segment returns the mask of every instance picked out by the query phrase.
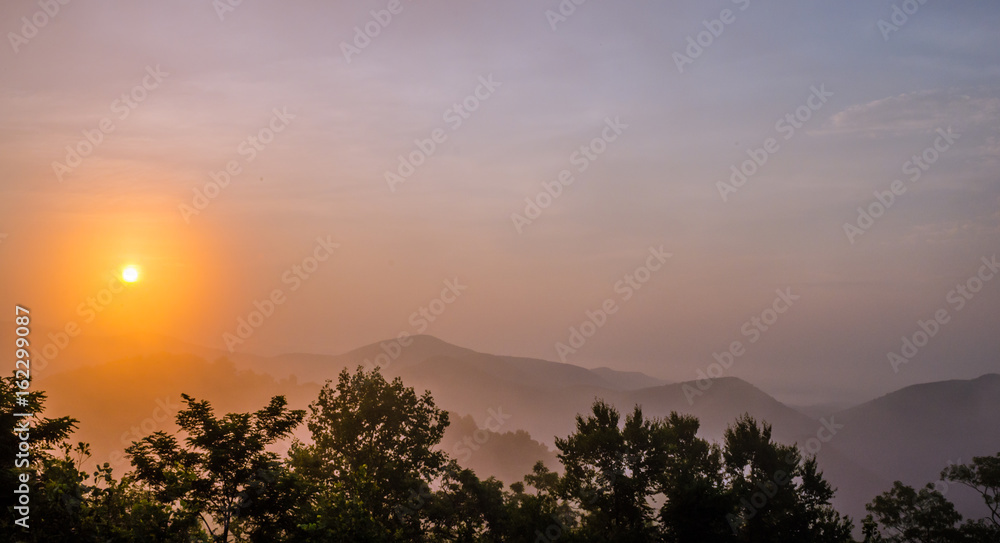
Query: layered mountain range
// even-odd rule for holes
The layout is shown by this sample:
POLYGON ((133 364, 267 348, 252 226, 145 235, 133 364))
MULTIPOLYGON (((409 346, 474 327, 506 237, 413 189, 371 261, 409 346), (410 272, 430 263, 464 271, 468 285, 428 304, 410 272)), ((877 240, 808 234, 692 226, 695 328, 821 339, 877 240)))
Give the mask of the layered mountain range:
MULTIPOLYGON (((731 376, 699 382, 668 383, 647 375, 604 368, 591 369, 547 360, 480 353, 427 336, 416 336, 404 345, 394 341, 374 343, 340 355, 288 354, 267 357, 241 353, 230 354, 161 337, 101 339, 78 338, 38 373, 34 386, 48 392, 48 416, 69 415, 81 420, 76 439, 91 442, 94 462, 110 462, 121 472, 129 467, 122 450, 131 442, 155 430, 174 431, 173 415, 182 407, 180 393, 211 401, 218 412, 255 410, 276 394, 286 395, 293 408, 307 408, 326 380, 336 380, 340 371, 379 366, 387 378, 400 377, 407 386, 430 391, 438 406, 450 411, 452 423, 440 447, 483 477, 493 475, 509 484, 521 478, 538 459, 558 470, 554 439, 573 432, 576 414, 588 412, 595 399, 603 399, 624 411, 640 405, 646 417, 663 417, 675 411, 699 417, 702 437, 720 442, 725 428, 745 413, 771 424, 777 441, 797 443, 804 452, 815 455, 828 480, 838 489, 834 505, 857 520, 864 515, 864 504, 899 480, 917 487, 933 481, 969 517, 983 514, 979 498, 966 489, 937 480, 945 466, 1000 452, 1000 374, 987 374, 975 379, 935 382, 907 387, 854 407, 820 414, 786 405, 746 381, 731 376)), ((309 439, 304 426, 297 437, 309 439)))

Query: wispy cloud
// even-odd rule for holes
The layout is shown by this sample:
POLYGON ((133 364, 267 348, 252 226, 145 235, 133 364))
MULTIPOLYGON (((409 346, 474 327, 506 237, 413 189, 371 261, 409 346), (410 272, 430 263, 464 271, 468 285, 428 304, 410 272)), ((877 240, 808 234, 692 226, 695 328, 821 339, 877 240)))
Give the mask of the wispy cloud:
POLYGON ((928 90, 906 93, 851 106, 831 116, 821 131, 828 133, 856 134, 871 137, 891 137, 909 134, 930 132, 942 127, 952 127, 965 130, 996 124, 1000 117, 1000 99, 997 95, 997 89, 978 88, 974 89, 950 89, 928 90))

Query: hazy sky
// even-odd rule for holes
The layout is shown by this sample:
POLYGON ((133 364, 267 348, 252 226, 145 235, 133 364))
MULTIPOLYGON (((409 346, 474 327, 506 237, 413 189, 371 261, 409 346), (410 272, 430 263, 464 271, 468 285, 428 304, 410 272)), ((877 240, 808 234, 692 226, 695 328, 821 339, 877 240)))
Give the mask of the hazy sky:
POLYGON ((283 301, 237 350, 335 352, 419 330, 480 351, 560 359, 556 345, 606 302, 614 311, 566 362, 638 370, 670 379, 693 379, 736 340, 746 350, 727 371, 787 399, 862 398, 913 383, 1000 371, 1000 279, 968 284, 979 293, 956 293, 1000 248, 1000 5, 990 2, 868 2, 713 2, 552 1, 248 2, 226 11, 227 1, 71 1, 49 17, 35 1, 16 0, 0 6, 0 26, 6 37, 0 62, 0 280, 3 305, 30 304, 38 322, 57 328, 74 321, 91 335, 152 331, 224 348, 224 338, 277 288, 283 301), (940 310, 946 323, 895 373, 888 357, 940 310), (113 274, 129 263, 141 266, 142 281, 97 301, 113 274), (800 297, 764 331, 749 320, 773 305, 779 289, 800 297), (892 205, 870 225, 857 216, 898 181, 892 205), (657 268, 636 291, 625 277, 648 263, 657 268), (228 167, 239 171, 220 191, 210 175, 228 167), (748 176, 734 192, 722 187, 741 165, 748 176), (421 306, 441 313, 431 322, 418 314, 421 306), (547 206, 535 215, 525 198, 547 206), (419 161, 410 173, 399 156, 419 161), (198 202, 195 188, 215 197, 198 202))

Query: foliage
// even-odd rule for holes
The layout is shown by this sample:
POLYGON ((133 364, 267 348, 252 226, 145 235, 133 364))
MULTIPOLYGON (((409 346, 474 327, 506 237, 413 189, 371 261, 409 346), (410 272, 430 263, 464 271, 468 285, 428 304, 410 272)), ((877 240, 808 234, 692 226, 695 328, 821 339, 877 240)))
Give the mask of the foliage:
POLYGON ((870 514, 862 521, 866 542, 877 543, 946 543, 957 542, 980 543, 995 543, 1000 540, 1000 527, 998 513, 998 491, 1000 487, 1000 454, 994 457, 975 457, 970 465, 953 465, 942 471, 941 478, 967 486, 979 492, 992 516, 960 524, 962 517, 945 497, 929 483, 919 491, 896 480, 892 489, 878 496, 866 506, 870 514))
MULTIPOLYGON (((290 409, 279 395, 258 411, 216 416, 209 402, 181 395, 187 406, 176 415, 180 433, 155 432, 128 447, 133 470, 117 481, 107 463, 88 474, 80 468, 89 456, 89 446, 67 442, 77 422, 70 418, 43 419, 44 393, 31 392, 23 409, 32 413, 32 463, 16 469, 3 465, 0 476, 11 487, 24 472, 30 480, 32 524, 28 532, 13 526, 11 503, 0 527, 3 541, 60 542, 205 542, 384 543, 408 541, 545 543, 606 542, 790 542, 849 543, 853 523, 830 506, 834 494, 813 457, 802 458, 796 446, 774 442, 770 426, 744 415, 728 428, 720 445, 698 438, 698 419, 673 413, 662 419, 645 417, 638 405, 623 418, 612 404, 597 400, 589 413, 577 416, 575 432, 555 440, 563 470, 558 473, 539 461, 522 481, 506 487, 493 477, 483 480, 439 449, 449 418, 429 396, 361 368, 326 384, 308 412, 290 409), (289 442, 294 429, 305 420, 313 438, 308 442, 293 441, 287 457, 272 452, 277 444, 289 442)), ((978 491, 993 515, 964 523, 953 505, 930 485, 919 490, 900 484, 874 499, 862 524, 866 542, 981 543, 999 541, 1000 454, 946 469, 942 477, 978 491)), ((3 380, 1 420, 15 425, 16 384, 9 378, 3 380)), ((2 433, 0 447, 13 456, 18 448, 17 435, 2 433)))
POLYGON ((562 483, 564 496, 574 499, 584 513, 582 521, 582 531, 608 541, 644 541, 652 537, 652 508, 648 502, 649 496, 653 493, 661 467, 665 464, 666 451, 662 429, 655 421, 645 420, 638 406, 620 426, 620 416, 616 409, 601 400, 593 405, 593 413, 587 417, 577 416, 576 432, 566 438, 556 439, 556 446, 560 451, 559 458, 567 470, 562 483))
POLYGON ((836 513, 829 503, 835 492, 823 478, 814 457, 804 459, 795 446, 777 444, 772 441, 770 424, 759 425, 750 417, 744 416, 725 432, 724 469, 735 497, 739 500, 739 513, 727 516, 730 526, 740 541, 783 541, 840 542, 851 541, 852 521, 836 513))
POLYGON ((734 538, 726 518, 736 506, 736 499, 727 484, 722 467, 722 452, 720 448, 698 437, 699 421, 694 417, 672 413, 663 423, 667 433, 667 462, 659 477, 658 488, 662 494, 664 502, 659 511, 660 530, 663 541, 715 543, 730 541, 734 538))
POLYGON ((994 532, 1000 531, 1000 452, 996 456, 974 457, 971 465, 952 465, 941 472, 941 477, 952 482, 956 482, 975 490, 983 499, 991 514, 989 518, 983 520, 984 529, 992 528, 994 532))
POLYGON ((397 538, 412 540, 421 538, 425 532, 425 504, 430 498, 429 486, 443 475, 447 464, 447 455, 436 449, 449 422, 447 412, 437 408, 428 392, 418 397, 413 389, 405 387, 399 378, 388 383, 378 370, 367 372, 360 368, 353 374, 342 370, 335 387, 328 381, 311 407, 308 425, 314 443, 294 445, 292 453, 292 464, 295 470, 311 483, 328 506, 357 504, 341 511, 354 511, 360 516, 347 524, 369 527, 372 532, 366 536, 378 540, 397 538), (343 500, 333 497, 332 492, 343 494, 343 500))
MULTIPOLYGON (((25 420, 14 413, 31 413, 30 424, 28 466, 11 468, 6 462, 0 469, 0 477, 4 482, 4 488, 13 489, 25 484, 28 490, 30 513, 28 530, 12 523, 17 516, 8 493, 4 494, 5 514, 0 521, 0 540, 28 542, 152 542, 179 543, 198 540, 200 532, 195 525, 174 522, 169 508, 135 485, 132 479, 115 480, 107 462, 89 474, 79 468, 90 456, 89 446, 83 442, 71 446, 67 441, 78 422, 70 417, 43 418, 45 394, 36 390, 24 395, 26 405, 17 405, 18 389, 13 378, 4 378, 0 384, 0 422, 13 428, 15 421, 25 420)), ((0 448, 14 458, 20 441, 15 433, 1 432, 0 448)))
POLYGON ((955 526, 962 518, 951 503, 930 483, 918 491, 897 481, 893 485, 892 489, 876 497, 866 508, 870 514, 865 520, 866 541, 883 541, 887 543, 944 543, 962 540, 959 529, 955 526), (880 533, 876 534, 875 527, 881 525, 880 533))
POLYGON ((294 527, 294 519, 287 515, 298 497, 294 476, 284 469, 278 455, 265 448, 288 436, 305 417, 305 411, 288 411, 284 397, 275 396, 267 406, 253 413, 233 413, 217 418, 208 402, 181 395, 188 406, 177 414, 177 423, 186 436, 183 447, 174 436, 161 431, 148 436, 126 449, 134 467, 134 478, 142 487, 151 491, 161 503, 169 505, 183 524, 197 517, 215 542, 229 542, 232 535, 236 540, 269 541, 294 527))

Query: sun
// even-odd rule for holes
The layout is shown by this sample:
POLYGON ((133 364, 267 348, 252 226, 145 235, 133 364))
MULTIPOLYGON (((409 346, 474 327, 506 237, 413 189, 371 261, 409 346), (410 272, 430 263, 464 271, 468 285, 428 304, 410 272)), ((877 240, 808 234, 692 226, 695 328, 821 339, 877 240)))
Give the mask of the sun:
POLYGON ((135 266, 129 265, 122 270, 122 280, 128 283, 133 283, 138 281, 139 277, 139 269, 135 266))

